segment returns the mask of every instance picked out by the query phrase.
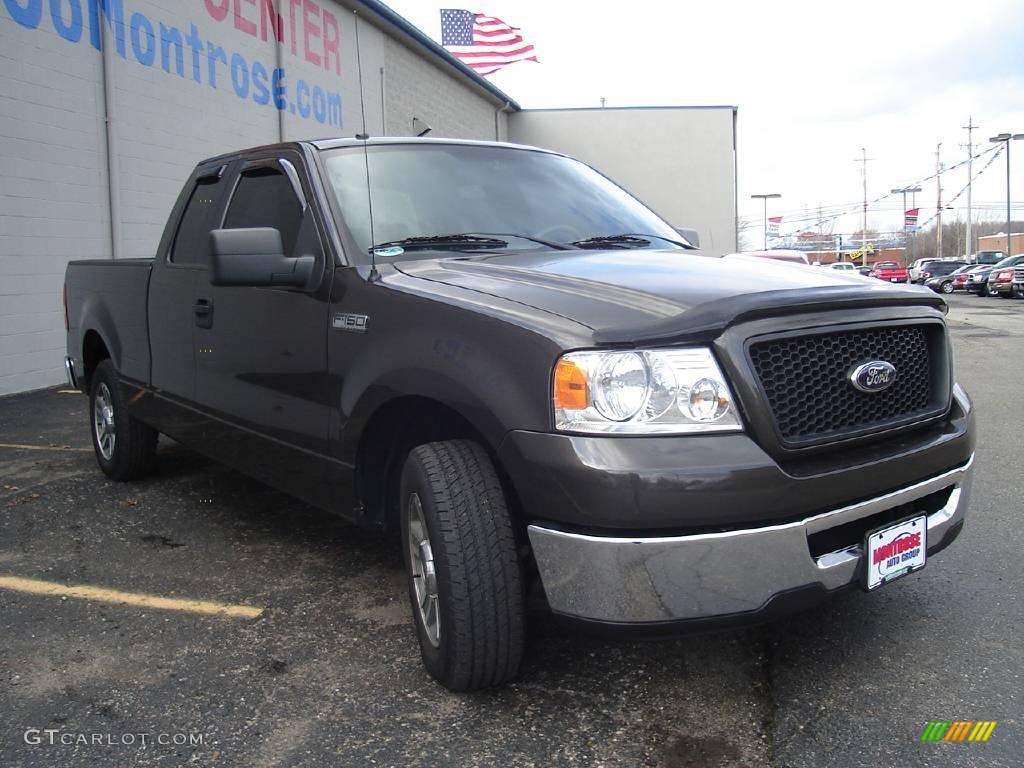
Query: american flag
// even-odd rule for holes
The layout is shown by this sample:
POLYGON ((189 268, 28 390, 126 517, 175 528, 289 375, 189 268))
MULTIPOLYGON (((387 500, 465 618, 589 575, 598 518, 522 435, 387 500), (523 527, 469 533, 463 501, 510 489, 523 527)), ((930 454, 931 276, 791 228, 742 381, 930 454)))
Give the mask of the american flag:
POLYGON ((481 75, 491 75, 503 67, 519 61, 537 61, 534 46, 524 41, 519 29, 510 26, 500 19, 482 14, 460 9, 441 9, 442 45, 463 62, 481 75))

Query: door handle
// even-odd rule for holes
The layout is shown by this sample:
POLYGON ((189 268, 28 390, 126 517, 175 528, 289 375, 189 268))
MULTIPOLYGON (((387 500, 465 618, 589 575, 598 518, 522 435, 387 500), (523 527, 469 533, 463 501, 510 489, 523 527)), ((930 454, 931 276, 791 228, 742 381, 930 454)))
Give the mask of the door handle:
POLYGON ((211 328, 213 320, 213 303, 212 299, 204 298, 200 298, 195 300, 193 307, 196 325, 202 328, 211 328))

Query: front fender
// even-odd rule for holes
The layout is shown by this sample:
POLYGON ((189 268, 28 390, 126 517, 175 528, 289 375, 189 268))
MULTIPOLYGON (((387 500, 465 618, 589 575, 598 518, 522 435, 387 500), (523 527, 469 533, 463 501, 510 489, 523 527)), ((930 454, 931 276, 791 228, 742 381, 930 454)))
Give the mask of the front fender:
POLYGON ((363 431, 375 412, 390 401, 405 397, 420 397, 440 403, 459 414, 496 450, 507 431, 529 423, 534 430, 545 431, 549 428, 548 397, 550 369, 556 352, 534 348, 534 355, 503 354, 493 345, 488 349, 474 339, 446 337, 421 329, 407 343, 386 345, 375 353, 366 355, 350 369, 341 386, 340 401, 341 460, 353 464, 363 431), (406 359, 409 350, 416 350, 411 359, 406 359))

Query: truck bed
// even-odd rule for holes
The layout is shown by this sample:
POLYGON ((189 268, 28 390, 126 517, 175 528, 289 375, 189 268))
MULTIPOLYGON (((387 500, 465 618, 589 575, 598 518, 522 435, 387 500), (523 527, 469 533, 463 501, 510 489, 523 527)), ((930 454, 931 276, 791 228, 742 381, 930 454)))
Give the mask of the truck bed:
POLYGON ((148 288, 153 259, 104 260, 100 259, 73 261, 68 264, 65 279, 68 325, 68 355, 74 359, 77 372, 84 370, 85 341, 80 329, 87 328, 97 329, 123 375, 139 381, 148 381, 150 370, 150 355, 148 339, 147 302, 148 288))

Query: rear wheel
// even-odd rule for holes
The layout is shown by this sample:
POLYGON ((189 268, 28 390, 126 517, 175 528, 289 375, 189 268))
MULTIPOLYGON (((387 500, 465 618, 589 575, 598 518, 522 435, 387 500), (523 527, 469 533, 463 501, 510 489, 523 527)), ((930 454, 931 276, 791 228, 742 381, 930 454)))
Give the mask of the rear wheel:
POLYGON ((471 441, 457 440, 420 445, 412 450, 403 468, 400 491, 402 542, 412 609, 423 661, 429 674, 452 691, 470 691, 506 682, 517 674, 523 651, 525 623, 522 581, 514 532, 501 484, 491 460, 481 446, 471 441))
POLYGON ((123 401, 114 366, 108 358, 100 362, 91 376, 90 397, 90 419, 92 440, 97 460, 102 471, 112 479, 120 481, 138 479, 150 473, 155 465, 155 455, 158 433, 129 414, 123 401))

